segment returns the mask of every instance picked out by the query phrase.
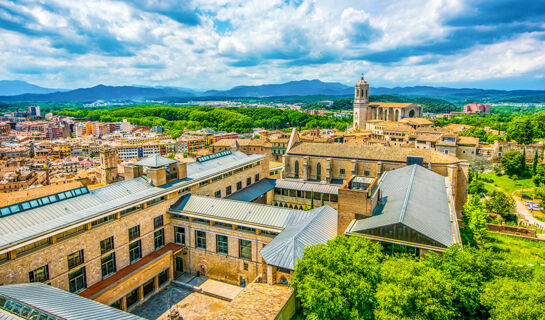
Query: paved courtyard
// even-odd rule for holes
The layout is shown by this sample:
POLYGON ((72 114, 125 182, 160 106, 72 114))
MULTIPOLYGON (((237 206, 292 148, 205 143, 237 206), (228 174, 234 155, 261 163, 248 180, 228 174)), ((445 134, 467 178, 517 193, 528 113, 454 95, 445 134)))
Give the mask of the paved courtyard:
POLYGON ((151 320, 155 320, 159 318, 162 314, 169 310, 169 298, 170 300, 170 304, 173 305, 179 302, 188 296, 193 292, 178 286, 172 284, 152 297, 142 305, 131 312, 132 313, 141 317, 151 320))
MULTIPOLYGON (((185 320, 204 320, 210 314, 219 312, 225 309, 229 303, 226 301, 198 293, 191 293, 191 294, 175 305, 174 307, 178 312, 181 317, 185 320)), ((168 320, 169 311, 165 311, 157 320, 168 320)))
POLYGON ((244 288, 238 286, 229 284, 224 282, 209 279, 202 284, 198 288, 203 290, 203 291, 227 298, 231 300, 235 298, 244 288))

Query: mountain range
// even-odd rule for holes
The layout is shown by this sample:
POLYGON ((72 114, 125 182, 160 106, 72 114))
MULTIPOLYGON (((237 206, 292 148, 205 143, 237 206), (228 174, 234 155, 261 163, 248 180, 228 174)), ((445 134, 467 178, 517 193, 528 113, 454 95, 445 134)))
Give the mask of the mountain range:
MULTIPOLYGON (((189 99, 194 98, 198 99, 211 98, 263 97, 298 96, 320 95, 327 96, 349 96, 353 95, 354 88, 340 83, 328 82, 316 80, 308 80, 292 81, 280 84, 268 84, 253 86, 237 86, 227 90, 216 90, 200 91, 186 88, 159 86, 154 87, 134 85, 130 86, 111 86, 99 85, 89 88, 82 88, 71 90, 44 88, 21 81, 0 81, 0 101, 7 102, 93 102, 98 100, 111 101, 138 101, 182 98, 189 99)), ((545 96, 545 90, 515 90, 511 91, 464 88, 460 89, 443 87, 419 86, 412 87, 397 87, 393 88, 371 87, 370 91, 371 95, 394 95, 440 97, 449 100, 494 98, 534 96, 545 96)))

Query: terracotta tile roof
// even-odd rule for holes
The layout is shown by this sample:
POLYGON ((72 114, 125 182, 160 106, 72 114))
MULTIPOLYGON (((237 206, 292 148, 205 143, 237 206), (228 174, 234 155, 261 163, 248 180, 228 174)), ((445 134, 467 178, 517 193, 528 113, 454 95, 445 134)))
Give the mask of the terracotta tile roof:
POLYGON ((461 131, 465 130, 472 127, 471 125, 468 125, 451 123, 451 124, 446 125, 444 128, 446 128, 450 130, 455 133, 461 131))
POLYGON ((427 119, 423 118, 404 118, 399 121, 417 125, 430 125, 433 123, 427 119))
POLYGON ((116 272, 116 273, 109 277, 92 285, 85 290, 78 294, 81 296, 87 298, 92 298, 123 279, 130 276, 134 272, 140 269, 160 257, 164 254, 170 251, 175 252, 184 246, 173 243, 170 243, 160 249, 155 251, 148 255, 144 257, 140 260, 116 272))
POLYGON ((292 155, 298 154, 305 155, 310 155, 328 157, 336 157, 358 159, 380 160, 387 161, 406 162, 407 156, 420 156, 424 158, 424 162, 441 163, 455 163, 460 160, 453 156, 431 149, 418 149, 393 147, 378 145, 367 145, 357 146, 346 144, 330 144, 308 143, 302 143, 292 148, 287 154, 292 155))
POLYGON ((235 140, 238 140, 236 139, 231 139, 227 138, 229 139, 222 139, 218 141, 217 141, 212 145, 216 147, 223 146, 228 147, 232 145, 235 140))
POLYGON ((257 320, 274 320, 292 295, 293 291, 289 287, 280 285, 270 285, 262 283, 251 283, 234 299, 229 303, 225 309, 218 312, 212 313, 207 316, 207 320, 217 319, 228 320, 244 320, 248 319, 257 320))
POLYGON ((422 134, 417 136, 416 135, 416 140, 419 141, 429 141, 434 142, 440 139, 437 135, 422 134))
POLYGON ((473 137, 460 136, 458 141, 457 144, 460 145, 478 145, 480 139, 473 137))
POLYGON ((412 103, 405 103, 387 102, 370 102, 369 105, 373 106, 386 107, 390 107, 405 108, 416 105, 412 103))

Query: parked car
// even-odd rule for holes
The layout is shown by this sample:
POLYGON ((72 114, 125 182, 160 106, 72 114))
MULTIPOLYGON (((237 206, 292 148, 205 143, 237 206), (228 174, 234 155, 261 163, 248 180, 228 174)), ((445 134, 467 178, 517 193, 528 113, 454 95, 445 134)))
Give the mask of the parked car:
POLYGON ((523 193, 522 198, 522 199, 533 200, 533 198, 531 196, 525 195, 523 193))

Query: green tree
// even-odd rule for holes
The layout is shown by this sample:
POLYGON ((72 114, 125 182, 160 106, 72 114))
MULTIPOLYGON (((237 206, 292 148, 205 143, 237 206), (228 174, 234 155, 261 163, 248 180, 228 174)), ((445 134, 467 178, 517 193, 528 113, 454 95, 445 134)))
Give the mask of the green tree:
POLYGON ((543 288, 545 285, 545 279, 542 275, 538 275, 533 279, 525 281, 511 278, 499 278, 489 283, 487 283, 481 297, 481 303, 490 310, 490 319, 495 320, 524 320, 543 319, 545 312, 545 292, 543 288))
POLYGON ((523 116, 525 117, 521 117, 513 119, 509 125, 507 131, 507 135, 508 139, 513 140, 520 144, 528 144, 532 143, 534 136, 534 125, 529 117, 523 116))
POLYGON ((311 201, 310 208, 311 210, 314 209, 314 192, 315 191, 311 190, 311 195, 310 199, 311 197, 311 201))
POLYGON ((186 158, 189 156, 189 151, 188 153, 187 151, 183 153, 183 157, 186 158))
POLYGON ((300 300, 305 318, 313 320, 322 319, 373 319, 373 313, 376 302, 375 293, 377 284, 380 280, 380 264, 383 258, 380 244, 357 236, 346 237, 340 236, 323 244, 307 247, 304 251, 304 258, 298 261, 295 267, 292 285, 295 289, 295 293, 300 300))
POLYGON ((505 153, 501 158, 501 163, 504 168, 506 174, 511 176, 512 175, 521 175, 523 171, 522 164, 524 160, 523 155, 520 151, 513 149, 505 153))
POLYGON ((472 237, 476 244, 482 246, 487 233, 487 228, 486 224, 487 220, 487 214, 483 211, 483 206, 478 196, 474 196, 469 198, 463 208, 463 212, 466 217, 468 226, 471 231, 472 237))
POLYGON ((523 156, 521 158, 521 175, 524 176, 527 174, 528 170, 526 162, 526 148, 524 148, 523 151, 523 156))
POLYGON ((537 186, 545 185, 545 163, 539 163, 536 168, 536 171, 534 175, 533 180, 534 184, 537 186))
POLYGON ((170 159, 175 159, 175 154, 174 153, 170 153, 166 156, 170 159))
POLYGON ((468 193, 471 194, 482 194, 487 192, 485 191, 487 191, 483 182, 473 179, 471 183, 469 184, 468 189, 468 193))
POLYGON ((506 217, 512 214, 512 213, 515 208, 515 200, 509 195, 501 191, 494 190, 490 193, 489 197, 485 200, 485 208, 490 212, 501 216, 505 218, 506 217))

